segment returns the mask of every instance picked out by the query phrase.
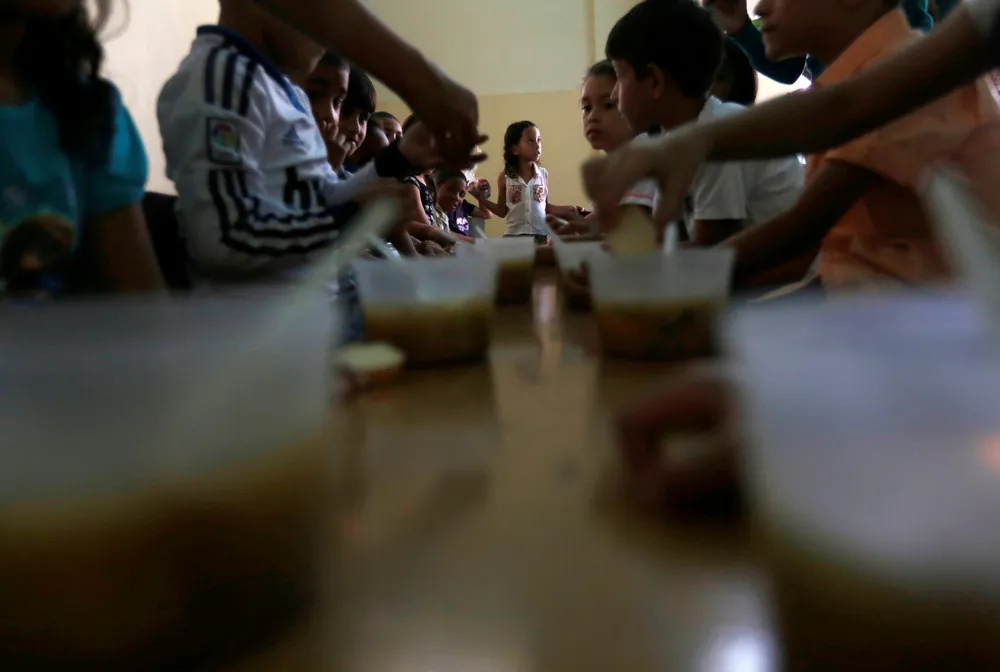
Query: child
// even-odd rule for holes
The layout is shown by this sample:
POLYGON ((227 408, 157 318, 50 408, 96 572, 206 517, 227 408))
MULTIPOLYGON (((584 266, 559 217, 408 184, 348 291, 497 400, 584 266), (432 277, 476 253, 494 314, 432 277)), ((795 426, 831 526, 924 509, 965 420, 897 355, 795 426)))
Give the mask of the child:
POLYGON ((505 237, 533 236, 539 244, 548 240, 544 224, 547 213, 559 216, 571 216, 577 210, 568 206, 555 206, 548 203, 548 175, 546 169, 538 165, 542 151, 542 143, 540 131, 532 121, 519 121, 508 126, 504 138, 504 171, 498 177, 497 193, 503 199, 495 203, 479 196, 480 206, 491 211, 498 216, 507 218, 505 237))
MULTIPOLYGON (((722 58, 724 38, 708 13, 691 0, 669 2, 646 0, 637 5, 616 24, 608 38, 606 52, 618 75, 619 106, 633 130, 645 129, 657 124, 668 133, 679 126, 741 112, 744 108, 731 103, 723 103, 709 94, 722 58)), ((712 164, 702 167, 694 179, 691 192, 691 210, 684 213, 685 224, 692 241, 698 245, 716 244, 748 226, 771 218, 785 211, 794 203, 802 188, 803 169, 799 159, 793 157, 764 162, 712 164)))
POLYGON ((618 99, 616 94, 617 78, 613 65, 606 59, 593 65, 589 70, 583 82, 580 101, 582 122, 585 137, 594 150, 606 152, 614 151, 632 139, 634 135, 630 126, 618 108, 618 99))
MULTIPOLYGON (((772 59, 766 52, 761 33, 747 15, 747 4, 741 0, 706 0, 704 4, 712 8, 714 17, 719 26, 736 41, 749 58, 754 68, 762 74, 780 83, 792 85, 803 75, 812 81, 821 75, 825 65, 813 55, 784 59, 772 59)), ((935 19, 929 9, 928 0, 902 0, 902 5, 913 29, 928 31, 933 27, 935 19)), ((957 0, 942 0, 941 6, 949 9, 957 4, 957 0)))
POLYGON ((391 143, 382 129, 377 123, 370 120, 367 125, 365 139, 360 146, 348 159, 350 169, 354 170, 358 170, 366 165, 381 151, 388 147, 391 143))
MULTIPOLYGON (((416 170, 416 165, 433 160, 434 152, 426 132, 418 132, 385 150, 367 167, 347 180, 339 180, 328 165, 327 148, 303 92, 282 73, 312 73, 325 51, 267 13, 256 4, 239 0, 221 0, 220 25, 200 28, 191 51, 160 94, 158 114, 167 160, 167 171, 178 190, 178 215, 194 267, 206 280, 239 281, 280 276, 312 262, 336 241, 345 223, 354 215, 360 205, 352 199, 358 190, 385 177, 400 177, 416 170)), ((340 78, 339 85, 346 87, 344 68, 329 73, 340 78)))
POLYGON ((403 133, 403 129, 398 119, 390 113, 385 111, 378 111, 372 115, 371 120, 381 128, 389 142, 393 142, 401 137, 403 133))
MULTIPOLYGON (((948 276, 948 268, 916 196, 922 176, 928 167, 947 162, 966 175, 992 214, 1000 213, 994 187, 1000 176, 1000 113, 985 80, 969 85, 871 135, 810 157, 808 186, 797 206, 784 218, 779 218, 728 242, 737 249, 736 282, 746 282, 757 272, 821 242, 818 273, 824 288, 841 290, 889 284, 913 285, 937 282, 948 276)), ((778 57, 810 52, 831 64, 816 82, 823 87, 851 77, 920 38, 909 28, 905 16, 893 0, 870 0, 848 7, 826 0, 805 11, 799 0, 763 0, 757 7, 763 21, 768 52, 778 57), (770 22, 780 13, 781 21, 770 22)))
MULTIPOLYGON (((162 291, 163 284, 141 209, 147 175, 147 162, 142 142, 117 89, 100 75, 103 52, 84 3, 69 2, 34 9, 26 6, 0 14, 0 179, 0 294, 28 298, 39 298, 92 289, 102 285, 119 292, 162 291)), ((98 2, 100 22, 108 15, 110 2, 98 2)))
POLYGON ((470 230, 469 218, 491 219, 492 214, 488 209, 477 207, 466 200, 468 182, 464 173, 459 171, 439 170, 434 177, 437 209, 444 215, 446 224, 449 230, 461 239, 467 242, 475 242, 474 232, 470 230))
POLYGON ((363 144, 367 134, 368 122, 375 110, 377 101, 375 86, 365 72, 356 67, 352 67, 347 94, 342 109, 339 122, 339 135, 344 139, 344 148, 348 157, 355 153, 363 144))
POLYGON ((707 124, 691 125, 655 142, 629 145, 612 156, 590 160, 583 169, 585 186, 602 216, 613 224, 618 202, 637 180, 648 177, 657 179, 661 195, 653 218, 661 224, 676 213, 698 167, 706 161, 756 160, 831 149, 910 112, 1000 66, 1000 2, 996 0, 969 0, 928 36, 845 81, 769 101, 740 115, 715 120, 707 124))

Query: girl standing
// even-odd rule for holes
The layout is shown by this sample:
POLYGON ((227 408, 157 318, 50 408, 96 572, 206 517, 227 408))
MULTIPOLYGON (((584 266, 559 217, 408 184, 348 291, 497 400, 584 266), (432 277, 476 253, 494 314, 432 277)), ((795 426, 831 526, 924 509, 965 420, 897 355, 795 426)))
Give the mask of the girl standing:
POLYGON ((474 194, 482 207, 489 210, 498 216, 507 218, 505 237, 534 236, 537 242, 544 243, 547 239, 545 223, 546 215, 569 216, 577 210, 571 206, 553 206, 548 203, 548 175, 546 169, 539 165, 542 151, 542 139, 538 128, 532 121, 520 121, 512 124, 507 128, 504 138, 504 171, 498 177, 498 202, 494 203, 483 197, 477 189, 474 194))

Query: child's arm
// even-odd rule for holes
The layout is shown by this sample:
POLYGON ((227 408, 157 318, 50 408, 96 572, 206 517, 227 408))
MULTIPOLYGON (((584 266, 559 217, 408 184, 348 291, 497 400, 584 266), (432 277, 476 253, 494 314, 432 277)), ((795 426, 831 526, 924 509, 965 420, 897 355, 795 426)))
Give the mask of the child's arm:
POLYGON ((503 200, 499 202, 493 202, 477 195, 477 199, 481 208, 489 210, 494 214, 502 218, 507 216, 509 209, 506 204, 506 197, 507 189, 505 173, 501 173, 498 177, 497 186, 497 196, 503 200))
POLYGON ((554 205, 547 202, 546 205, 546 215, 550 214, 560 218, 568 220, 573 219, 577 219, 581 217, 580 213, 576 206, 564 206, 554 205))
POLYGON ((734 287, 742 287, 747 279, 783 263, 817 247, 827 233, 878 177, 868 170, 844 162, 831 160, 823 164, 806 186, 796 204, 787 212, 771 220, 754 226, 722 243, 736 249, 736 262, 734 272, 734 287))
MULTIPOLYGON (((707 124, 691 125, 653 142, 630 144, 611 155, 588 162, 584 168, 585 187, 602 214, 613 220, 617 204, 632 185, 650 175, 660 182, 661 200, 654 218, 661 223, 668 221, 679 209, 698 167, 707 160, 717 161, 763 159, 825 150, 842 144, 943 95, 1000 64, 1000 48, 991 49, 972 18, 978 12, 987 23, 996 0, 981 0, 961 6, 928 36, 860 74, 841 83, 790 94, 707 124)), ((1000 38, 994 29, 993 43, 1000 38)))
POLYGON ((156 292, 164 290, 164 282, 142 209, 142 205, 148 173, 148 162, 140 135, 118 92, 114 91, 115 117, 114 122, 115 128, 107 164, 87 170, 81 187, 85 195, 82 200, 86 204, 85 221, 85 235, 97 257, 100 273, 111 290, 119 292, 156 292))
POLYGON ((443 246, 449 246, 453 243, 442 231, 429 222, 421 204, 419 188, 412 184, 405 184, 407 195, 403 201, 408 204, 405 209, 409 214, 409 220, 404 227, 408 234, 422 241, 431 241, 443 246))
POLYGON ((478 206, 473 206, 473 207, 470 213, 470 217, 479 218, 485 220, 490 220, 493 216, 492 212, 486 207, 481 204, 478 206))
POLYGON ((126 293, 162 292, 165 287, 161 271, 153 248, 140 202, 91 217, 85 225, 90 229, 103 276, 112 291, 126 293))
POLYGON ((357 0, 258 0, 297 27, 366 70, 401 96, 434 132, 445 159, 457 165, 464 164, 475 146, 482 140, 478 133, 479 113, 475 95, 449 78, 437 67, 380 21, 357 0))

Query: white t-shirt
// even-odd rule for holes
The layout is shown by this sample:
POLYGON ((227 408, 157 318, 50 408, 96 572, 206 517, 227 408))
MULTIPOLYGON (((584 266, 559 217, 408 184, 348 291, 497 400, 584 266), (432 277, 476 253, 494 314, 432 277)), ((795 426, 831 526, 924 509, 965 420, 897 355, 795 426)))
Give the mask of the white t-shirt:
MULTIPOLYGON (((690 210, 684 214, 689 233, 693 233, 693 222, 704 220, 744 220, 747 225, 769 220, 787 211, 797 200, 804 186, 804 166, 796 155, 779 159, 716 163, 706 163, 698 170, 692 182, 689 201, 690 210)), ((698 118, 699 123, 716 118, 741 112, 746 108, 737 104, 724 102, 710 96, 698 118)))
POLYGON ((967 0, 964 4, 970 13, 973 20, 984 36, 989 37, 991 31, 1000 17, 1000 0, 967 0))
POLYGON ((534 176, 527 183, 519 176, 514 177, 506 176, 506 192, 505 197, 508 210, 505 235, 545 235, 546 231, 545 222, 548 191, 547 186, 547 170, 540 166, 536 166, 534 176))

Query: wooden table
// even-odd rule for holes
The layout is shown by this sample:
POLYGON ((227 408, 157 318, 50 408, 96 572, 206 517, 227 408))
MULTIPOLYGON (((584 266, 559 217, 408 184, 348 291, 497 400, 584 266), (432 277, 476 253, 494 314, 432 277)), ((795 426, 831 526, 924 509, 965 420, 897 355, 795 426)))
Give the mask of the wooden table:
POLYGON ((646 521, 625 508, 612 491, 615 456, 609 421, 621 406, 655 388, 665 369, 655 365, 603 363, 587 352, 593 339, 589 317, 562 313, 554 278, 543 276, 536 285, 533 307, 501 309, 489 365, 409 373, 399 385, 368 393, 346 410, 342 470, 345 501, 338 533, 333 630, 325 634, 325 650, 337 658, 331 669, 346 672, 617 672, 776 669, 776 648, 766 580, 741 523, 646 521))

